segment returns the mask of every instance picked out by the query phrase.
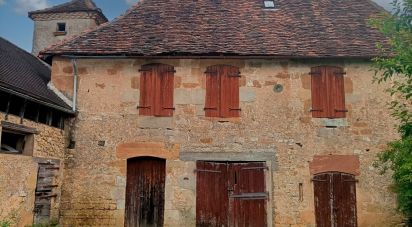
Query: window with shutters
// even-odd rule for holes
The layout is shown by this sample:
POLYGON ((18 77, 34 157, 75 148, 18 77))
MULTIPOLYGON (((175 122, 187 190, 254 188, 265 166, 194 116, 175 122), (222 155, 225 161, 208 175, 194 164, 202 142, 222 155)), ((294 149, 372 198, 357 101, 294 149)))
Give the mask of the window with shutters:
POLYGON ((344 78, 344 74, 343 68, 339 67, 331 66, 320 66, 311 68, 311 82, 312 102, 312 106, 311 110, 313 118, 345 118, 347 110, 345 106, 344 78))
POLYGON ((235 117, 239 117, 241 110, 239 106, 239 83, 240 73, 238 67, 227 65, 217 65, 213 66, 209 66, 206 71, 206 101, 204 110, 207 117, 220 117, 224 118, 235 117))
POLYGON ((140 102, 138 107, 140 115, 151 116, 158 116, 162 117, 173 116, 174 107, 173 106, 174 78, 174 73, 175 71, 173 66, 163 64, 159 64, 154 64, 143 65, 139 71, 141 72, 140 83, 140 102))

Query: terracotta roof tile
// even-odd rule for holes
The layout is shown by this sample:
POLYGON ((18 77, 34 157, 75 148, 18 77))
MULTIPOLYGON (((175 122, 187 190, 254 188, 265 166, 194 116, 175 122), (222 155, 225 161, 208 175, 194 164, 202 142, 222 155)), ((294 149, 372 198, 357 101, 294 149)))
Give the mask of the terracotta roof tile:
POLYGON ((42 54, 51 55, 69 54, 78 55, 117 55, 148 56, 171 55, 177 56, 188 55, 211 56, 225 55, 248 56, 293 57, 369 57, 378 55, 374 43, 385 41, 384 37, 377 31, 368 26, 368 18, 383 11, 369 0, 276 0, 277 9, 263 9, 263 0, 142 0, 123 16, 108 24, 100 27, 95 30, 68 41, 45 50, 42 54))

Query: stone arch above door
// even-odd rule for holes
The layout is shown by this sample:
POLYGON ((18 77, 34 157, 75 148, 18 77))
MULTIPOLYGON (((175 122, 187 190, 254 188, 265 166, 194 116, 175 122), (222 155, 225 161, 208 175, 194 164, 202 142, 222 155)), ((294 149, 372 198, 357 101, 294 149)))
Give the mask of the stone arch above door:
POLYGON ((118 145, 116 149, 116 157, 121 160, 125 160, 136 157, 155 157, 164 159, 168 160, 169 159, 174 160, 179 158, 180 145, 175 144, 170 146, 166 146, 165 143, 160 143, 138 142, 133 143, 126 143, 118 145))
POLYGON ((337 172, 351 174, 355 176, 360 176, 360 164, 359 157, 355 155, 318 155, 313 157, 313 161, 309 163, 310 174, 313 175, 329 172, 337 172))

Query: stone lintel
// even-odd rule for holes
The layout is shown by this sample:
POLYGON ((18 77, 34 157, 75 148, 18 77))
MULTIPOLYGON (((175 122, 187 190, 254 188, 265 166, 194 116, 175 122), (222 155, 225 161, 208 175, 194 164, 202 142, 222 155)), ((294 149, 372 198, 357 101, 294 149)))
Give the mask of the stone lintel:
POLYGON ((180 160, 185 161, 195 161, 199 160, 208 161, 267 161, 276 162, 276 153, 272 152, 180 152, 180 160))
POLYGON ((313 161, 309 165, 311 175, 328 172, 338 172, 351 174, 356 176, 360 175, 360 163, 358 155, 318 155, 313 157, 313 161))

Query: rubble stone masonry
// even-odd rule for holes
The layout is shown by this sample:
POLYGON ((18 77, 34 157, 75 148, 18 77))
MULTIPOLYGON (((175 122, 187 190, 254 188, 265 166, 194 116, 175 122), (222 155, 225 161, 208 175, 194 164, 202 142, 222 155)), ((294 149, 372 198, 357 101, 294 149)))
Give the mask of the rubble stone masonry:
MULTIPOLYGON (((388 113, 386 102, 390 99, 381 85, 372 83, 373 72, 368 61, 299 60, 183 59, 78 59, 79 84, 78 91, 78 115, 72 132, 76 145, 74 149, 68 150, 61 203, 61 226, 123 226, 124 219, 126 176, 126 160, 131 157, 154 156, 166 159, 165 226, 194 226, 196 219, 196 188, 195 161, 205 156, 210 160, 236 160, 242 157, 252 160, 265 154, 273 154, 275 158, 268 161, 270 168, 266 179, 269 186, 268 217, 270 226, 315 226, 313 185, 310 164, 316 156, 333 155, 349 155, 358 157, 360 166, 344 165, 340 167, 357 173, 357 209, 359 226, 396 226, 402 220, 395 212, 396 204, 395 195, 390 192, 391 180, 390 175, 381 175, 372 165, 378 152, 385 148, 387 142, 398 137, 395 128, 395 122, 388 113), (204 108, 205 96, 205 67, 217 64, 226 64, 238 66, 241 72, 240 85, 240 95, 241 117, 234 119, 205 118, 204 108), (156 62, 175 66, 174 116, 169 118, 138 116, 140 69, 142 65, 156 62), (320 65, 344 66, 347 118, 336 120, 311 118, 311 88, 310 67, 320 65), (303 201, 299 199, 299 183, 303 184, 303 201), (281 85, 283 89, 274 89, 276 85, 281 85)), ((70 59, 54 57, 52 69, 52 84, 68 96, 73 94, 73 69, 70 59)), ((323 167, 316 164, 318 170, 323 167)))
MULTIPOLYGON (((0 221, 10 220, 13 226, 24 226, 33 224, 33 215, 38 168, 38 163, 50 160, 55 160, 60 161, 60 167, 58 175, 53 183, 59 186, 52 190, 57 196, 52 198, 51 209, 51 218, 57 220, 59 216, 61 182, 63 174, 63 161, 66 144, 67 132, 63 130, 27 120, 23 120, 23 125, 37 130, 39 133, 34 135, 34 139, 33 154, 29 156, 17 154, 8 154, 0 153, 0 221)), ((0 122, 4 121, 16 124, 20 124, 20 117, 9 115, 6 120, 5 114, 0 112, 0 122)))

